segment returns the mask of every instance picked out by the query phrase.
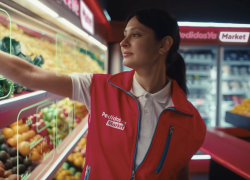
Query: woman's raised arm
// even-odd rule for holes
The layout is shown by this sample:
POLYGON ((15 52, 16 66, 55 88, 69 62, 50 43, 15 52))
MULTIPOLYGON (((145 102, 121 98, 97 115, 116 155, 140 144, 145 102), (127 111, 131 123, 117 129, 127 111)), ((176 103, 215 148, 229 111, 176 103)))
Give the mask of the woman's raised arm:
POLYGON ((0 74, 13 81, 23 86, 36 89, 43 90, 62 96, 72 98, 72 82, 71 78, 67 75, 59 74, 61 75, 56 75, 56 73, 48 70, 45 70, 41 68, 31 64, 20 58, 16 56, 12 55, 10 59, 10 54, 5 53, 1 51, 0 52, 0 74))

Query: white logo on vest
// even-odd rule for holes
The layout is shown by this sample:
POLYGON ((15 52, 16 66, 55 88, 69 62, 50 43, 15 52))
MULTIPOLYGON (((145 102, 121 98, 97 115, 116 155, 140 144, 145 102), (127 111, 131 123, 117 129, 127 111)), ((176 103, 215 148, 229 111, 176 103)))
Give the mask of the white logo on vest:
POLYGON ((111 115, 109 115, 104 112, 103 111, 102 116, 103 116, 108 119, 107 123, 106 124, 107 126, 118 129, 123 130, 124 130, 126 123, 125 121, 120 118, 117 118, 117 116, 111 115))

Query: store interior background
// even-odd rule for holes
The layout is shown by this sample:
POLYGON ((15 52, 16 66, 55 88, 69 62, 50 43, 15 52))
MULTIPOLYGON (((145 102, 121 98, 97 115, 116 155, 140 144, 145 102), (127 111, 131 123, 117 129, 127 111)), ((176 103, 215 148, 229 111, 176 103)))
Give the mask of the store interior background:
MULTIPOLYGON (((198 110, 207 125, 208 130, 204 144, 190 162, 191 180, 233 180, 250 179, 250 102, 244 106, 245 110, 235 108, 241 104, 244 99, 250 99, 250 39, 245 42, 223 42, 218 39, 221 32, 250 33, 250 0, 244 0, 117 0, 83 0, 92 13, 94 22, 94 32, 92 33, 83 28, 80 17, 75 14, 65 3, 71 0, 40 0, 43 4, 68 21, 56 21, 49 15, 33 5, 27 0, 0 0, 0 8, 6 10, 13 19, 13 23, 18 24, 31 33, 31 37, 36 37, 36 32, 47 32, 39 36, 44 39, 47 34, 54 39, 58 38, 60 42, 69 43, 72 49, 76 45, 86 57, 91 57, 91 62, 83 60, 84 65, 79 67, 79 72, 105 73, 114 74, 129 70, 122 63, 123 59, 120 48, 120 42, 123 38, 123 32, 127 15, 134 10, 146 7, 155 7, 167 10, 175 15, 180 25, 180 31, 184 33, 203 33, 212 32, 218 36, 215 40, 182 39, 179 51, 185 59, 187 69, 186 74, 189 91, 188 99, 198 110), (205 23, 195 25, 192 23, 205 23), (186 25, 180 24, 187 21, 186 25), (218 23, 212 25, 207 23, 218 23)), ((86 111, 83 111, 84 116, 78 126, 84 126, 85 129, 74 127, 77 138, 73 138, 72 134, 65 135, 64 143, 68 142, 70 148, 60 153, 56 150, 54 162, 44 169, 45 161, 32 172, 28 179, 35 179, 39 173, 39 178, 52 179, 63 165, 79 143, 81 138, 86 136, 87 127, 85 126, 87 121, 86 111), (73 144, 69 144, 71 139, 73 144)), ((15 100, 16 96, 12 100, 12 108, 9 101, 5 99, 0 99, 0 131, 11 124, 3 120, 9 118, 13 124, 21 110, 33 104, 50 99, 55 102, 62 99, 45 92, 31 92, 39 93, 36 98, 23 99, 15 100)), ((2 11, 0 17, 0 23, 7 25, 8 18, 2 11)), ((22 119, 34 113, 34 110, 30 109, 22 115, 22 119)), ((56 71, 58 70, 54 64, 58 60, 54 60, 51 67, 45 63, 46 67, 56 71)), ((59 71, 68 74, 73 72, 70 67, 59 71)), ((69 63, 64 61, 63 54, 56 49, 64 64, 69 63)), ((80 61, 77 57, 74 61, 80 61)), ((61 143, 57 147, 63 147, 61 143)), ((82 0, 73 0, 79 2, 82 0)))

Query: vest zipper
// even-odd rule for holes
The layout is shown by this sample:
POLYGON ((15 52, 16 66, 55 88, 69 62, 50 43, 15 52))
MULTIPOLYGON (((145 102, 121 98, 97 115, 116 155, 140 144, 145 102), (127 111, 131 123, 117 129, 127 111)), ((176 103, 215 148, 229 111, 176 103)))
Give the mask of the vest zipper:
POLYGON ((166 156, 168 152, 169 147, 171 140, 171 138, 173 134, 174 127, 172 126, 170 126, 167 139, 163 153, 157 168, 156 167, 155 173, 159 173, 162 167, 165 160, 166 156))
POLYGON ((85 174, 84 180, 88 180, 89 179, 89 175, 91 167, 87 165, 86 169, 85 174))
POLYGON ((136 143, 135 151, 134 156, 133 162, 132 175, 131 180, 135 180, 135 171, 136 173, 135 169, 135 165, 137 152, 138 143, 140 128, 140 121, 141 119, 139 102, 137 100, 131 93, 127 92, 127 94, 128 94, 135 99, 136 103, 137 103, 139 115, 138 122, 137 136, 136 143))
POLYGON ((131 179, 134 180, 135 180, 135 171, 132 171, 132 175, 131 179))
POLYGON ((136 172, 143 162, 150 148, 154 137, 155 131, 157 127, 159 119, 162 113, 166 110, 171 110, 186 116, 191 117, 194 115, 189 115, 179 111, 174 108, 167 108, 163 110, 160 114, 158 118, 156 126, 152 137, 151 142, 145 155, 141 163, 140 163, 135 171, 136 174, 136 172))
POLYGON ((107 79, 108 83, 109 83, 114 86, 120 89, 129 95, 136 101, 138 108, 138 115, 139 113, 138 122, 137 135, 136 142, 136 146, 134 152, 135 152, 134 155, 133 162, 132 173, 131 180, 134 180, 135 178, 135 162, 137 151, 138 142, 139 136, 140 132, 139 134, 140 128, 140 119, 141 121, 140 108, 139 103, 135 97, 129 92, 128 92, 117 86, 108 81, 107 79))

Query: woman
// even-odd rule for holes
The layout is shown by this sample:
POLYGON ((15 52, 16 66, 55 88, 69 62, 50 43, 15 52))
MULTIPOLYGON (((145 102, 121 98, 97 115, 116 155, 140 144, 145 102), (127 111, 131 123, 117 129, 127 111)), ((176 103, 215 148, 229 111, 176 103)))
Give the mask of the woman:
POLYGON ((170 14, 160 9, 142 9, 130 15, 124 33, 124 38, 120 44, 124 59, 123 64, 133 69, 132 71, 119 73, 115 75, 97 74, 85 74, 73 73, 70 77, 66 75, 57 76, 52 72, 34 66, 16 57, 9 58, 8 54, 0 52, 0 73, 12 80, 27 87, 44 90, 79 101, 85 104, 90 112, 88 124, 89 126, 85 166, 83 170, 82 180, 152 180, 164 180, 171 179, 186 180, 190 179, 188 165, 189 161, 203 143, 206 130, 205 124, 197 111, 186 98, 187 90, 185 76, 185 63, 178 51, 180 42, 179 29, 176 19, 170 14))

